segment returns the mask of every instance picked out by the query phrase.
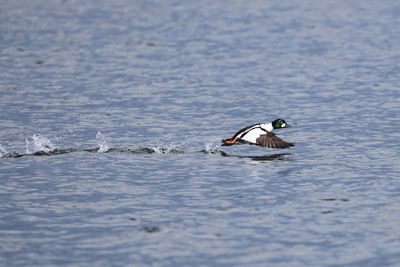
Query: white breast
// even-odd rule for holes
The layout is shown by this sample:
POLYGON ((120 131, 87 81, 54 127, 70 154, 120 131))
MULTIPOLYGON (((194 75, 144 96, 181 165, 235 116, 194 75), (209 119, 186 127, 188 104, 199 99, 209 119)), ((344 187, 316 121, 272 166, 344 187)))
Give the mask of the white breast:
POLYGON ((270 132, 274 129, 272 125, 272 123, 268 123, 266 124, 260 124, 261 127, 265 130, 269 132, 270 132))

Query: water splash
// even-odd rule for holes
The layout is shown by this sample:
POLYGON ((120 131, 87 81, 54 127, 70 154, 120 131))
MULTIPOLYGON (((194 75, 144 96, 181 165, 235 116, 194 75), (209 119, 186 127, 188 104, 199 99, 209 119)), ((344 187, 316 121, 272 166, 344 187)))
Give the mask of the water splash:
POLYGON ((29 138, 26 139, 26 154, 34 154, 40 152, 49 153, 54 151, 59 148, 58 147, 52 144, 52 143, 49 139, 44 136, 34 134, 34 135, 29 138))
POLYGON ((7 153, 8 154, 7 150, 0 144, 0 158, 4 157, 7 153))
POLYGON ((109 148, 107 144, 106 145, 105 137, 99 130, 97 134, 96 133, 97 145, 99 146, 99 150, 98 148, 97 153, 104 153, 108 152, 109 148))
POLYGON ((220 145, 215 143, 217 142, 215 141, 206 141, 208 142, 204 142, 204 146, 205 146, 204 152, 210 154, 218 153, 219 151, 220 145))

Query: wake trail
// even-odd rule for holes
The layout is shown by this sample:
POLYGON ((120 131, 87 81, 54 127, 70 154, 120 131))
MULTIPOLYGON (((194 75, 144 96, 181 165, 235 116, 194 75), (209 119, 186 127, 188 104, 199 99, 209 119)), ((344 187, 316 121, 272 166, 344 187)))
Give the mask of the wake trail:
POLYGON ((26 145, 25 152, 11 151, 7 151, 0 143, 0 158, 17 158, 31 156, 47 156, 60 155, 79 152, 98 153, 120 153, 143 154, 179 154, 195 152, 210 154, 218 153, 219 147, 214 141, 204 141, 204 149, 192 151, 182 149, 183 144, 176 144, 146 145, 142 146, 124 145, 111 147, 107 144, 105 136, 99 130, 96 136, 97 146, 93 148, 85 148, 81 149, 75 148, 62 148, 52 143, 50 139, 44 136, 35 134, 25 140, 26 145))

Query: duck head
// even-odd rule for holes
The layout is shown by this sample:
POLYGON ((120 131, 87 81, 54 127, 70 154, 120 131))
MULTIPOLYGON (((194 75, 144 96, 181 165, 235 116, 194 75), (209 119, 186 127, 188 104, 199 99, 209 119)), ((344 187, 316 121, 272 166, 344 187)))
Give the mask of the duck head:
POLYGON ((272 124, 272 125, 274 129, 285 128, 290 128, 291 126, 284 121, 286 120, 281 119, 277 119, 273 121, 272 124))

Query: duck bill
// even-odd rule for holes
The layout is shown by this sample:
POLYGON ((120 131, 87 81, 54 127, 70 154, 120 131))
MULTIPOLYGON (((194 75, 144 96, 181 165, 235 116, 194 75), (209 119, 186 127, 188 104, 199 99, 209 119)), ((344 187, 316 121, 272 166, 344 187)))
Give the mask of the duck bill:
POLYGON ((291 128, 293 126, 288 125, 290 124, 285 124, 285 126, 281 128, 291 128))

